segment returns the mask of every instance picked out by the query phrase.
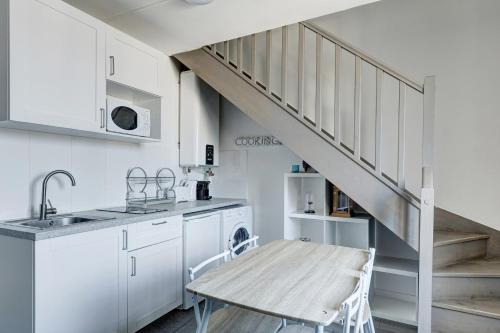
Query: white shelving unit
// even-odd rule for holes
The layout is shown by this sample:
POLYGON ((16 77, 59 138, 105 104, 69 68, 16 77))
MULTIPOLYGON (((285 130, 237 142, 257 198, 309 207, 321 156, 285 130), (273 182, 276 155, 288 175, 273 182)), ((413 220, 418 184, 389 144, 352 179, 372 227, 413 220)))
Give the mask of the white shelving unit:
POLYGON ((393 274, 410 277, 418 278, 418 261, 416 260, 399 258, 383 256, 376 256, 376 258, 373 269, 377 272, 381 272, 393 274))
POLYGON ((370 304, 373 316, 379 318, 413 326, 417 326, 418 284, 418 255, 394 234, 376 221, 370 231, 370 218, 360 217, 351 218, 335 217, 329 215, 332 198, 328 181, 321 175, 317 173, 286 173, 284 177, 284 239, 310 238, 312 242, 362 248, 366 249, 370 246, 376 246, 376 256, 370 298, 370 304), (304 213, 306 192, 313 195, 315 213, 311 214, 304 213))
POLYGON ((389 295, 383 295, 377 294, 371 302, 372 314, 375 317, 380 318, 413 326, 417 326, 417 303, 411 300, 407 300, 389 295))
POLYGON ((377 253, 373 269, 374 271, 370 299, 370 303, 373 316, 379 318, 388 320, 413 326, 417 326, 418 285, 419 267, 417 258, 417 254, 392 233, 378 222, 375 228, 375 245, 377 253))
POLYGON ((310 238, 312 242, 361 248, 368 249, 369 245, 369 218, 350 218, 329 216, 331 197, 329 190, 328 181, 321 175, 317 173, 286 173, 284 177, 284 239, 291 239, 310 238), (304 213, 305 207, 305 199, 306 193, 313 194, 314 208, 315 214, 304 213))

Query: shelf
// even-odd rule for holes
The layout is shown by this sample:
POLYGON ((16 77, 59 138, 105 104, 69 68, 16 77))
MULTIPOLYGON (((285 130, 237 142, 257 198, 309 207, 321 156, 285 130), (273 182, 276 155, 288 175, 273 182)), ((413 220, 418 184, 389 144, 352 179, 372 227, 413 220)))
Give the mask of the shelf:
POLYGON ((109 132, 105 132, 107 133, 96 133, 96 137, 97 136, 111 140, 122 141, 132 143, 152 143, 158 142, 162 141, 158 138, 146 137, 134 136, 125 134, 109 132))
POLYGON ((398 258, 383 256, 376 256, 374 264, 373 270, 377 272, 381 272, 399 275, 410 277, 418 278, 418 261, 415 260, 398 258))
POLYGON ((384 295, 374 295, 373 299, 370 304, 373 317, 384 319, 413 326, 417 326, 417 308, 416 301, 412 302, 410 301, 384 295))
POLYGON ((317 173, 307 173, 301 172, 303 173, 286 173, 285 175, 290 178, 324 178, 321 174, 317 173))
POLYGON ((299 212, 293 212, 288 214, 289 219, 290 218, 301 219, 316 220, 329 221, 335 222, 358 223, 368 223, 370 219, 366 218, 349 218, 341 217, 327 216, 319 213, 309 214, 304 213, 301 211, 297 211, 299 212))

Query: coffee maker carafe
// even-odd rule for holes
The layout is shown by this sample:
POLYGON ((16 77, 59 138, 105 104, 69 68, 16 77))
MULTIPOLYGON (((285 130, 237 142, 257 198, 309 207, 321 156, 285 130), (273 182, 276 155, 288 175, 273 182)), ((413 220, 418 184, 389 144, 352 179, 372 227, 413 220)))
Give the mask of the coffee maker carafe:
POLYGON ((199 181, 197 182, 196 191, 196 199, 199 200, 209 200, 212 198, 209 194, 209 187, 210 181, 199 181))

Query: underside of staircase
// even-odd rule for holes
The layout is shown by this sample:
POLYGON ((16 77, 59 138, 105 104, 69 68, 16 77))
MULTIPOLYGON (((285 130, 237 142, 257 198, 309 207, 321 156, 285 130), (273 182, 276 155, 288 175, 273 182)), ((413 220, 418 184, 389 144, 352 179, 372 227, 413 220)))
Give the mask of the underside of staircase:
POLYGON ((189 68, 227 99, 254 120, 269 131, 291 150, 314 167, 319 172, 353 199, 373 216, 413 248, 419 250, 419 202, 411 195, 399 190, 393 181, 374 176, 370 168, 354 161, 350 156, 350 152, 346 149, 341 147, 332 147, 332 140, 326 135, 319 135, 315 131, 315 125, 299 121, 296 116, 284 111, 282 105, 276 101, 271 94, 265 95, 252 84, 240 76, 236 75, 232 70, 204 49, 200 49, 176 55, 176 58, 189 68))
POLYGON ((434 333, 489 333, 500 332, 500 251, 498 247, 500 232, 485 227, 443 210, 437 209, 436 214, 436 229, 434 235, 433 307, 432 328, 434 333))

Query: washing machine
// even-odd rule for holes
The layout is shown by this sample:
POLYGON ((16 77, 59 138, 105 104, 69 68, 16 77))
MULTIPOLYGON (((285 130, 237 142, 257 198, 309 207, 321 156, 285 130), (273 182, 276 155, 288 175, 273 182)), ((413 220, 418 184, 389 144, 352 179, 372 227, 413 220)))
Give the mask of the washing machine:
MULTIPOLYGON (((253 235, 253 215, 251 206, 238 206, 240 207, 231 208, 222 210, 221 214, 222 220, 221 249, 222 251, 229 250, 232 243, 232 247, 236 246, 240 243, 252 237, 253 235)), ((240 253, 244 251, 245 247, 238 249, 240 253)))

